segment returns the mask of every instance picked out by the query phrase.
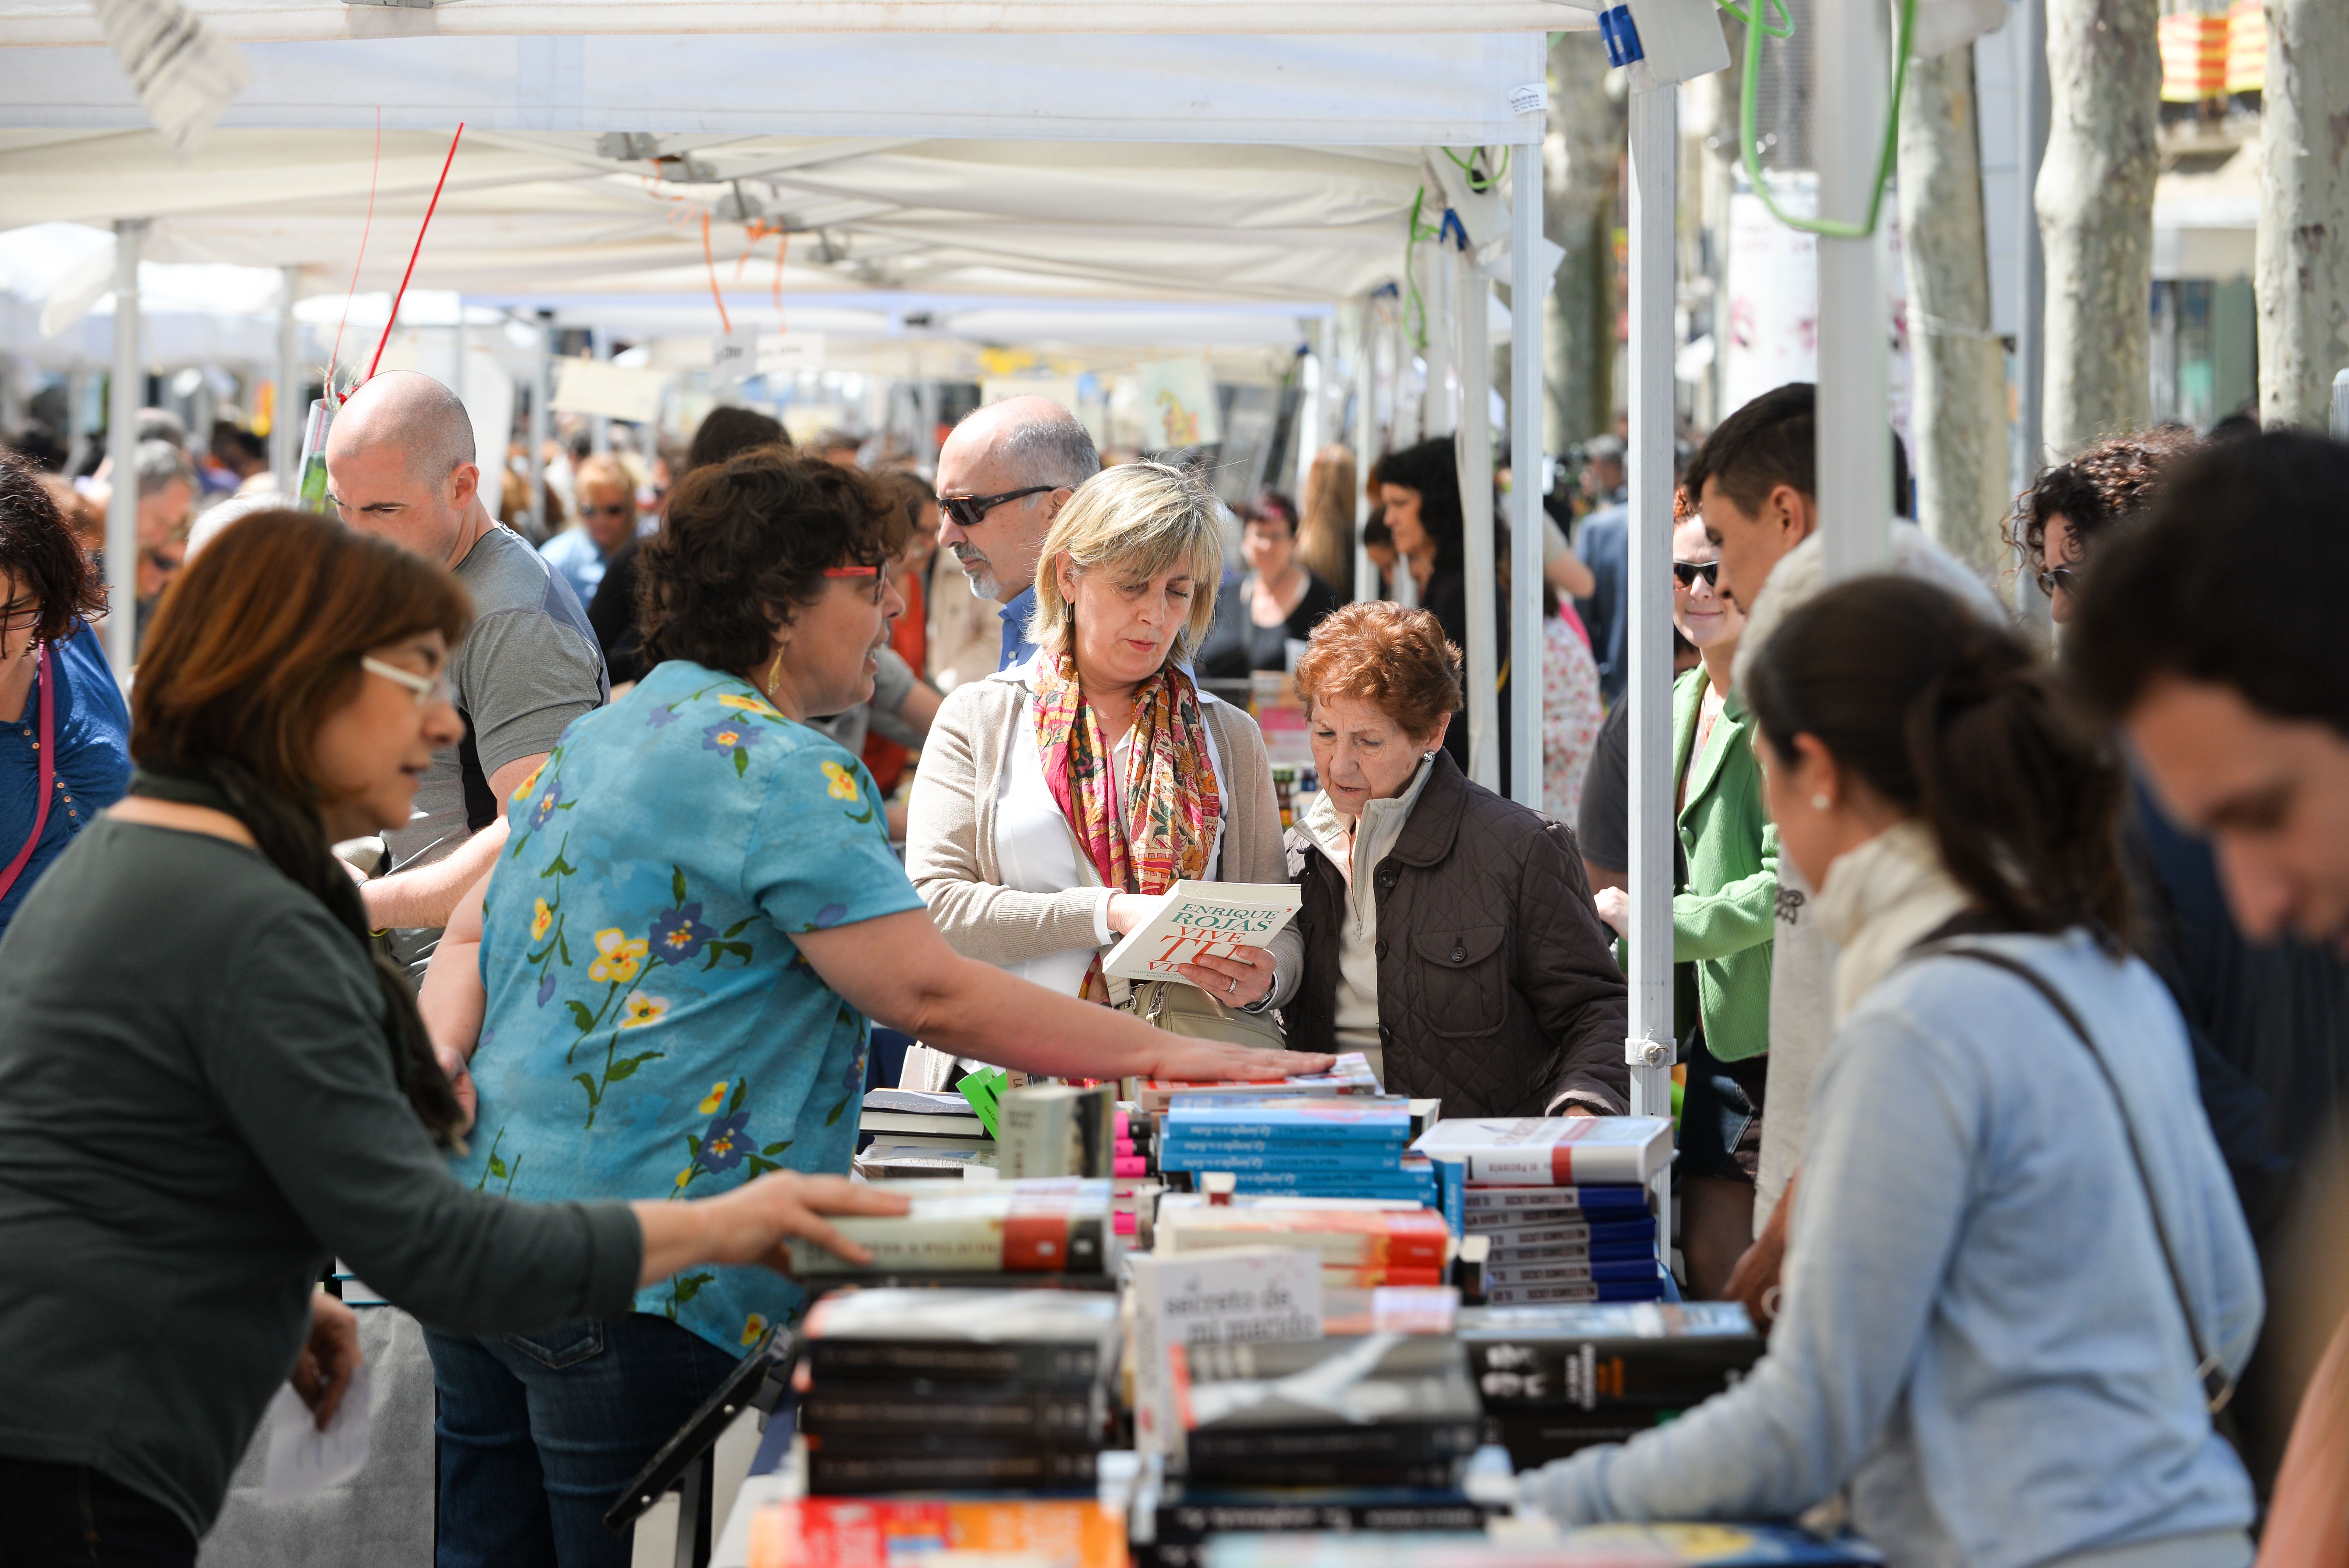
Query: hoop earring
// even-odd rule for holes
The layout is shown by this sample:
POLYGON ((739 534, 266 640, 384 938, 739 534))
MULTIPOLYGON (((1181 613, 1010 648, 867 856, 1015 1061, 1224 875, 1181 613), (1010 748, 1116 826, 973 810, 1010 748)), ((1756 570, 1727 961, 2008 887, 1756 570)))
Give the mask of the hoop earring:
POLYGON ((779 683, 781 664, 783 653, 783 645, 779 643, 773 660, 771 665, 763 692, 770 703, 773 700, 775 689, 779 683))

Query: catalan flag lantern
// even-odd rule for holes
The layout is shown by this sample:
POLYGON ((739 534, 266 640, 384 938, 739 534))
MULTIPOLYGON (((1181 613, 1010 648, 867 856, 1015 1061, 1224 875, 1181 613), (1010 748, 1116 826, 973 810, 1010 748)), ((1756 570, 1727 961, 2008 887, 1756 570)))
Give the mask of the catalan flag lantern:
POLYGON ((2227 42, 2225 60, 2225 90, 2229 95, 2263 90, 2267 49, 2267 32, 2262 0, 2234 0, 2227 15, 2227 42))
MULTIPOLYGON (((2158 44, 2162 65, 2161 96, 2164 102, 2192 102, 2223 94, 2229 89, 2230 31, 2230 16, 2221 14, 2180 11, 2158 18, 2158 44)), ((2257 0, 2251 0, 2251 11, 2257 15, 2257 0)))

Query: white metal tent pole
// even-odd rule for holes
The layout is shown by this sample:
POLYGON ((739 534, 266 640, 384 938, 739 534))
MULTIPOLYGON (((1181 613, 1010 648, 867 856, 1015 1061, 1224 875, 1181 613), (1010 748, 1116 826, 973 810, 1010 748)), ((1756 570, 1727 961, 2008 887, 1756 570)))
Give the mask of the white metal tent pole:
POLYGON ((298 490, 303 422, 307 410, 300 354, 300 327, 295 311, 300 268, 290 265, 282 267, 274 398, 268 445, 271 471, 277 491, 291 496, 298 490))
POLYGON ((1457 335, 1455 317, 1460 314, 1448 242, 1440 239, 1428 243, 1419 253, 1427 342, 1423 353, 1426 375, 1418 403, 1417 439, 1454 433, 1459 428, 1451 387, 1455 377, 1457 335))
MULTIPOLYGON (((1673 862, 1671 619, 1677 123, 1677 89, 1665 87, 1631 93, 1629 118, 1629 263, 1630 270, 1628 654, 1630 930, 1627 1055, 1632 1114, 1667 1118, 1671 1114, 1670 1075, 1675 1053, 1671 978, 1673 862)), ((1668 1178, 1659 1177, 1655 1191, 1661 1235, 1670 1236, 1668 1178)))
POLYGON ((140 256, 148 220, 116 221, 116 280, 108 443, 112 485, 107 518, 105 558, 109 611, 106 626, 106 649, 117 682, 128 683, 137 649, 137 511, 140 497, 136 459, 138 414, 143 400, 139 275, 140 256))
POLYGON ((548 536, 545 476, 545 448, 552 433, 550 401, 552 396, 554 338, 553 312, 539 312, 538 352, 530 389, 529 449, 527 455, 528 513, 539 543, 548 536))
MULTIPOLYGON (((1892 476, 1887 412, 1889 333, 1884 273, 1885 235, 1881 225, 1862 239, 1818 238, 1816 500, 1828 581, 1879 571, 1888 557, 1892 476)), ((1886 9, 1881 0, 1817 0, 1813 26, 1816 81, 1823 88, 1813 98, 1820 215, 1854 222, 1867 213, 1886 125, 1890 67, 1886 9)))
POLYGON ((1543 170, 1539 146, 1515 148, 1512 165, 1511 375, 1511 658, 1512 799, 1538 810, 1543 808, 1544 626, 1542 617, 1542 390, 1544 289, 1539 272, 1543 206, 1543 170))
MULTIPOLYGON (((2016 258, 2018 272, 2015 366, 2019 469, 2013 481, 2017 490, 2031 484, 2047 456, 2043 441, 2045 283, 2044 254, 2035 206, 2035 188, 2047 147, 2050 119, 2050 88, 2047 68, 2044 0, 2021 0, 2007 22, 2013 37, 2017 113, 2016 258)), ((2012 593, 2020 619, 2034 627, 2043 644, 2053 631, 2048 598, 2039 593, 2031 573, 2015 573, 2012 593)))
POLYGON ((1311 465, 1323 441, 1325 366, 1335 346, 1328 321, 1317 319, 1307 323, 1307 352, 1299 358, 1299 397, 1295 421, 1296 456, 1291 495, 1301 508, 1306 500, 1311 465))
POLYGON ((1466 591, 1469 775, 1475 782, 1496 792, 1502 790, 1497 684, 1500 662, 1490 419, 1490 284, 1476 273, 1466 252, 1446 245, 1442 255, 1452 276, 1460 402, 1454 441, 1464 526, 1464 563, 1466 591))
MULTIPOLYGON (((591 450, 595 453, 605 454, 611 450, 610 433, 611 420, 606 416, 597 415, 590 418, 591 450)), ((592 357, 598 361, 608 361, 611 357, 611 335, 605 328, 595 327, 588 332, 592 357)), ((462 328, 460 309, 459 333, 460 368, 462 364, 462 328)))

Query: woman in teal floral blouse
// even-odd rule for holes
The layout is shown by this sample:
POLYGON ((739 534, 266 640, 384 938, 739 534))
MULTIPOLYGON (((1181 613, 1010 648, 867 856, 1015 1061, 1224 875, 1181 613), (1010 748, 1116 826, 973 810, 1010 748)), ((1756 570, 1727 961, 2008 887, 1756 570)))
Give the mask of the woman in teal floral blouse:
MULTIPOLYGON (((479 1033, 470 1067, 478 1115, 462 1177, 515 1198, 694 1197, 779 1168, 840 1173, 849 1167, 873 1016, 957 1053, 1058 1076, 1257 1077, 1318 1068, 1326 1058, 1185 1041, 953 954, 888 847, 879 796, 858 760, 803 721, 865 701, 899 600, 886 571, 902 548, 905 514, 859 472, 767 448, 690 474, 673 494, 664 531, 642 550, 642 627, 652 670, 623 700, 578 719, 508 808, 512 841, 481 899, 477 989, 464 968, 466 920, 453 925, 426 986, 429 1015, 443 1044, 479 1033)), ((440 1565, 556 1561, 565 1568, 626 1563, 628 1545, 599 1524, 619 1488, 771 1324, 798 1314, 798 1287, 763 1270, 720 1268, 687 1271, 639 1292, 633 1315, 519 1337, 430 1333, 440 1403, 440 1565)))

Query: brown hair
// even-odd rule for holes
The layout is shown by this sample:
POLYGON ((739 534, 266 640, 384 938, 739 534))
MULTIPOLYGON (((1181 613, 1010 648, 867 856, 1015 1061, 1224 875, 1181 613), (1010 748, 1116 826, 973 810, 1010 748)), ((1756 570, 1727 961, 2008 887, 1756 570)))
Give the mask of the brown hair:
POLYGON ((862 471, 777 446, 764 446, 688 472, 672 490, 662 531, 640 545, 638 603, 647 663, 685 658, 718 671, 741 672, 772 657, 774 631, 824 592, 826 569, 847 564, 885 566, 902 553, 910 527, 905 504, 862 471))
POLYGON ((2158 428, 2100 439, 2066 462, 2044 469, 2031 488, 2019 497, 2008 525, 2009 541, 2022 554, 2024 570, 2035 570, 2044 553, 2046 526, 2054 516, 2063 516, 2070 526, 2076 551, 2083 555, 2093 537, 2113 525, 2129 520, 2148 503, 2171 464, 2199 448, 2200 440, 2186 429, 2158 428))
POLYGON ((1824 591, 1794 611, 1763 644, 1742 686, 1763 736, 1781 757, 1794 756, 1795 737, 1808 733, 1895 809, 1912 814, 1930 830, 1945 868, 1976 904, 2006 928, 2046 934, 2083 926, 2116 954, 2128 943, 2134 916, 2118 841, 2127 778, 2116 754, 2067 710, 2052 673, 2012 631, 1990 624, 1938 585, 1882 574, 1852 580, 1824 591))
POLYGON ((1448 715, 1462 708, 1461 651, 1446 640, 1439 621, 1428 611, 1404 608, 1384 600, 1342 605, 1317 624, 1294 675, 1295 686, 1309 715, 1319 699, 1350 697, 1371 701, 1408 735, 1417 738, 1432 734, 1448 715))
POLYGON ((1298 552, 1309 569, 1334 584, 1349 583, 1353 567, 1357 490, 1354 455, 1342 443, 1325 445, 1313 458, 1305 488, 1298 552))
POLYGON ((59 643, 104 608, 104 592, 83 545, 74 533, 44 477, 13 453, 0 449, 0 573, 15 578, 20 591, 29 594, 39 606, 33 638, 43 643, 59 643))
POLYGON ((323 794, 314 746, 322 723, 352 699, 364 676, 358 660, 369 650, 437 629, 454 645, 471 619, 468 595, 450 573, 398 547, 306 511, 269 511, 241 519, 212 540, 166 591, 151 624, 131 696, 130 749, 140 769, 162 776, 153 793, 168 794, 174 781, 215 788, 277 870, 324 903, 372 961, 386 1006, 386 1028, 394 1077, 435 1139, 452 1144, 460 1117, 451 1091, 434 1057, 405 975, 375 952, 357 890, 332 853, 314 802, 323 794))

